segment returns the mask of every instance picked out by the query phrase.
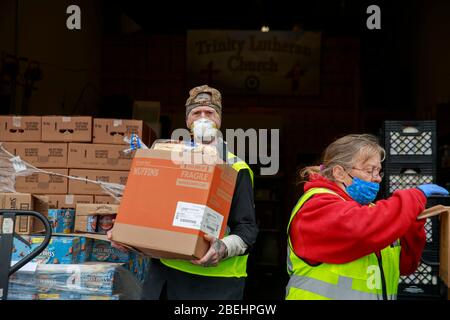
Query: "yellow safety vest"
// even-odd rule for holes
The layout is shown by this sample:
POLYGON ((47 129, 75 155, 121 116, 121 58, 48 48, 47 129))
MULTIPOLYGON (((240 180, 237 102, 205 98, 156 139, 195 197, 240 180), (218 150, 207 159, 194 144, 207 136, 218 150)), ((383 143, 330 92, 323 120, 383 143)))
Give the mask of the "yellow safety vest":
MULTIPOLYGON (((218 265, 214 267, 206 267, 195 265, 186 260, 174 259, 161 259, 160 261, 167 266, 181 271, 202 276, 219 277, 246 277, 247 275, 246 269, 247 265, 248 254, 244 255, 236 256, 224 259, 225 260, 220 261, 218 265)), ((254 183, 254 177, 253 172, 248 165, 248 164, 238 158, 232 153, 227 154, 228 162, 232 162, 232 167, 238 172, 243 169, 247 169, 249 172, 253 187, 254 183)))
POLYGON ((291 223, 303 204, 315 194, 326 193, 337 194, 329 189, 321 188, 314 188, 307 191, 300 199, 292 212, 288 227, 288 237, 287 270, 290 277, 286 290, 286 300, 380 300, 385 299, 396 300, 399 277, 400 252, 401 248, 399 240, 382 250, 380 259, 373 253, 351 262, 342 264, 329 264, 325 263, 315 266, 310 265, 296 255, 292 248, 290 236, 290 229, 291 223))

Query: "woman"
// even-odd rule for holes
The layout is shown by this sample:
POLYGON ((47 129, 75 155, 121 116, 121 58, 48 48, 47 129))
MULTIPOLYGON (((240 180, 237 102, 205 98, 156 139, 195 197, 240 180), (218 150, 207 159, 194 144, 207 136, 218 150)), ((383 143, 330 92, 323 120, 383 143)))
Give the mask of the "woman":
POLYGON ((425 243, 424 221, 415 219, 424 210, 428 196, 432 194, 447 195, 448 191, 436 185, 422 185, 416 188, 396 191, 390 198, 372 203, 376 196, 382 179, 381 166, 385 153, 374 136, 363 134, 361 135, 348 135, 333 142, 324 152, 322 165, 318 167, 308 167, 302 170, 301 177, 310 179, 303 188, 305 192, 293 210, 288 228, 288 253, 287 262, 290 278, 286 291, 286 299, 332 299, 359 300, 396 299, 399 276, 413 273, 418 266, 425 243))

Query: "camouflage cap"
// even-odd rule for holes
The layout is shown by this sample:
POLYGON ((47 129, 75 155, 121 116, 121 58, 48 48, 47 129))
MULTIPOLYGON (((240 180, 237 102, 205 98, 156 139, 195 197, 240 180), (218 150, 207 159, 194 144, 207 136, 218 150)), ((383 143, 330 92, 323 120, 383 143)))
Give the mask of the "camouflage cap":
POLYGON ((219 115, 221 117, 222 110, 222 106, 221 101, 222 100, 220 92, 216 89, 208 86, 209 85, 204 85, 193 88, 189 92, 189 97, 186 102, 185 107, 186 105, 186 118, 189 114, 194 108, 202 106, 208 106, 213 108, 219 115), (201 93, 206 93, 209 95, 201 95, 201 93))

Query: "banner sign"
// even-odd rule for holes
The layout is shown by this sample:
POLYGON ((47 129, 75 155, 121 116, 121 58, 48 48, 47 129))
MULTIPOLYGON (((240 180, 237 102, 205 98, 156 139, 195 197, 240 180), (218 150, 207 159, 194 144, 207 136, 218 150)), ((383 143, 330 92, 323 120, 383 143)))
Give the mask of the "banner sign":
POLYGON ((190 87, 206 84, 233 92, 290 95, 313 95, 319 93, 320 85, 320 56, 321 36, 320 32, 277 32, 206 30, 190 30, 187 36, 187 74, 190 87))

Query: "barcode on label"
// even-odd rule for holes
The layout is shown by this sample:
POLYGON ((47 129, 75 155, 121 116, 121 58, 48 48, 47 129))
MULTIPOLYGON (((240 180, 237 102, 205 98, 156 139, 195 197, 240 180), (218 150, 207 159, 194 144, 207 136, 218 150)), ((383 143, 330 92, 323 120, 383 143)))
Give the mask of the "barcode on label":
POLYGON ((179 219, 182 223, 183 222, 196 223, 196 221, 187 219, 181 219, 183 218, 179 219))

